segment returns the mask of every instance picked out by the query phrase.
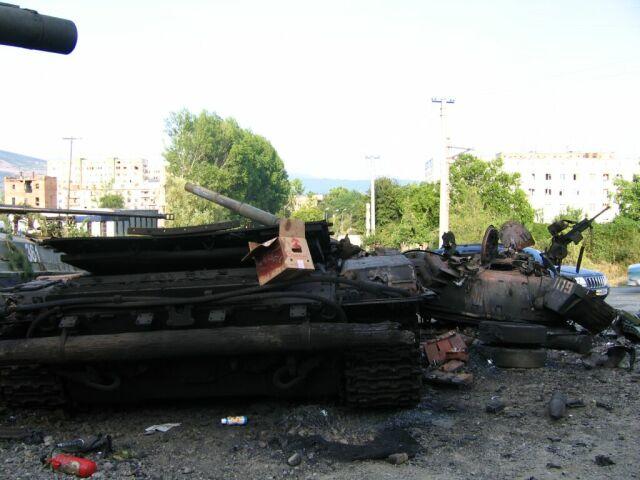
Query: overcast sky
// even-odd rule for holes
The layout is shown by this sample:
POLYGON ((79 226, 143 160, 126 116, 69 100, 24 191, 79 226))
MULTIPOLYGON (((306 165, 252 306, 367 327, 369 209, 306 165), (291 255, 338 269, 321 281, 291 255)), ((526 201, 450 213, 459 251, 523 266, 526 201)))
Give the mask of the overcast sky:
POLYGON ((640 155, 640 4, 639 0, 514 1, 315 1, 174 1, 22 0, 21 6, 74 20, 80 33, 77 48, 68 57, 0 46, 0 149, 48 159, 66 158, 69 149, 61 136, 82 136, 76 150, 79 156, 161 159, 165 143, 164 122, 169 112, 185 107, 194 111, 205 109, 236 118, 240 124, 269 139, 281 155, 289 172, 321 177, 367 178, 365 154, 381 155, 377 173, 421 180, 426 159, 438 155, 440 132, 438 110, 431 96, 452 96, 457 100, 450 110, 450 134, 454 145, 473 148, 485 157, 499 151, 603 150, 640 155))

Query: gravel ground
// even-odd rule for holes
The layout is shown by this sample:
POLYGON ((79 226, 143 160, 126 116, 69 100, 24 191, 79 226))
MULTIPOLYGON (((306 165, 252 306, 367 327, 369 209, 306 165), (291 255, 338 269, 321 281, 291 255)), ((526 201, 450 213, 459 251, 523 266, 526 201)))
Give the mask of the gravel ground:
POLYGON ((0 414, 3 425, 23 426, 40 430, 47 436, 45 444, 32 445, 10 441, 2 442, 0 450, 0 477, 17 479, 54 478, 54 474, 40 466, 40 457, 51 453, 52 447, 46 444, 98 432, 112 434, 115 453, 107 458, 97 454, 87 455, 99 463, 99 471, 93 478, 215 479, 385 479, 392 478, 421 479, 605 479, 640 478, 640 455, 637 444, 640 433, 640 370, 608 369, 585 370, 578 355, 551 351, 547 368, 534 370, 510 370, 493 368, 477 355, 472 355, 471 368, 476 378, 473 386, 467 389, 426 389, 421 405, 411 410, 363 412, 346 409, 329 402, 320 404, 301 404, 254 400, 187 403, 118 409, 93 409, 70 416, 60 412, 4 411, 0 414), (301 464, 289 467, 287 460, 295 453, 286 435, 322 435, 327 439, 348 443, 365 443, 386 427, 402 427, 420 443, 420 452, 402 465, 392 465, 383 460, 336 462, 314 448, 300 449, 301 464), (570 399, 581 399, 586 406, 569 410, 564 418, 553 422, 547 414, 547 403, 555 390, 563 391, 570 399), (218 424, 221 416, 248 415, 248 426, 224 427, 218 424), (166 433, 143 435, 145 427, 164 422, 178 422, 182 424, 166 433), (494 395, 503 401, 507 408, 496 414, 487 413, 484 408, 494 395), (608 456, 615 464, 600 467, 595 461, 597 454, 608 456))

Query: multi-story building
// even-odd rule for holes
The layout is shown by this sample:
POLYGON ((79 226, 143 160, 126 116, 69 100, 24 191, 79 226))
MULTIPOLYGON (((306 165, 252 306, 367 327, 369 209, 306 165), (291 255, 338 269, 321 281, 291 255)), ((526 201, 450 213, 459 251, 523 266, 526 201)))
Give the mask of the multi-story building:
POLYGON ((136 210, 157 210, 163 212, 165 208, 164 179, 164 167, 160 165, 154 165, 145 159, 121 159, 117 157, 99 160, 82 158, 71 161, 71 168, 68 161, 48 162, 48 174, 58 178, 58 196, 57 203, 60 208, 81 208, 90 209, 98 207, 101 198, 107 194, 117 194, 123 197, 125 209, 136 210))
POLYGON ((593 216, 610 204, 612 208, 599 217, 598 221, 611 221, 620 210, 613 200, 616 192, 615 179, 631 180, 634 174, 640 173, 640 158, 618 157, 614 153, 592 152, 575 152, 571 151, 561 153, 543 153, 539 152, 519 153, 500 153, 496 156, 503 159, 505 171, 519 173, 521 177, 521 185, 536 213, 537 221, 550 222, 561 213, 566 212, 568 208, 581 210, 587 216, 593 216))
POLYGON ((55 177, 36 174, 24 175, 21 173, 19 177, 4 177, 4 203, 7 205, 20 205, 33 207, 52 208, 56 208, 57 204, 57 186, 55 177))

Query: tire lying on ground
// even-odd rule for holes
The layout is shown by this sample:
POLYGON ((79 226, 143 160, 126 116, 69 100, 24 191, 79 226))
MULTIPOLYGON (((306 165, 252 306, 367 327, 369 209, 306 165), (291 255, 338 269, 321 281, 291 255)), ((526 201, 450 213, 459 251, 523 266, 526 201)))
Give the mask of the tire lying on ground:
POLYGON ((547 328, 541 325, 520 323, 514 323, 490 321, 484 321, 479 324, 479 340, 485 344, 494 345, 522 345, 541 346, 546 344, 547 340, 547 328))
POLYGON ((580 354, 587 354, 593 348, 593 337, 588 334, 579 334, 575 332, 557 330, 553 330, 548 332, 547 340, 545 344, 546 347, 551 349, 568 350, 576 352, 580 354))
POLYGON ((479 352, 486 358, 492 361, 496 366, 506 368, 537 368, 544 367, 547 356, 547 351, 543 349, 513 348, 505 347, 498 347, 480 344, 478 347, 479 352))

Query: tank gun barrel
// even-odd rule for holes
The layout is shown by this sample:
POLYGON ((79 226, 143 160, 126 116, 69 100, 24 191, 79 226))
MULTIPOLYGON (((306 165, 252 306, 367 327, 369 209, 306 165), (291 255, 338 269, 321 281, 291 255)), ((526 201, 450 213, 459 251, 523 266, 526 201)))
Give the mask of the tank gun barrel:
POLYGON ((69 20, 40 14, 33 10, 21 8, 18 6, 0 2, 0 44, 4 45, 63 54, 69 54, 74 50, 77 40, 77 29, 74 23, 69 20))
POLYGON ((278 225, 280 221, 280 218, 268 212, 248 204, 243 203, 214 191, 208 189, 188 182, 185 186, 185 190, 207 200, 217 204, 253 221, 267 226, 278 225))

